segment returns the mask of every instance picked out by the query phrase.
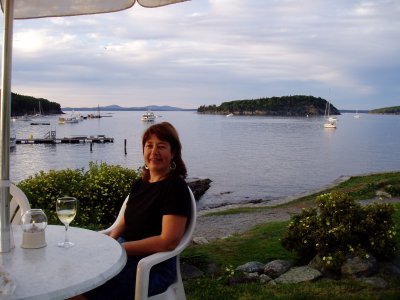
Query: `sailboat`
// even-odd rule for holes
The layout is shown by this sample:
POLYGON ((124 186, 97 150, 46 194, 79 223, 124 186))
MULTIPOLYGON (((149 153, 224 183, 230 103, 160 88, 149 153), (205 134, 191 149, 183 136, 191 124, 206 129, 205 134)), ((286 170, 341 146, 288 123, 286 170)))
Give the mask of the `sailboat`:
POLYGON ((41 102, 39 100, 39 112, 35 114, 35 117, 39 117, 44 116, 43 110, 41 106, 41 102))
POLYGON ((356 110, 356 115, 355 113, 354 118, 360 118, 360 116, 358 112, 358 110, 356 110))
POLYGON ((326 105, 324 119, 326 119, 326 122, 324 124, 324 128, 332 128, 336 129, 337 125, 337 119, 335 117, 331 117, 330 114, 330 106, 331 106, 329 102, 327 100, 326 105))
POLYGON ((102 117, 100 113, 100 109, 98 104, 98 106, 97 113, 90 114, 86 117, 91 118, 100 118, 102 117))

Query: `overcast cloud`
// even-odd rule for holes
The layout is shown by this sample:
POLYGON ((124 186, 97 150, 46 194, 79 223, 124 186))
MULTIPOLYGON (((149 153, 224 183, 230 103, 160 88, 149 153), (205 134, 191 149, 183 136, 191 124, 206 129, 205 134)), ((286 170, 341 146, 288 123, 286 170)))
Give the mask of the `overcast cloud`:
POLYGON ((122 12, 98 15, 30 20, 17 20, 14 24, 14 41, 12 90, 16 93, 44 98, 60 103, 62 107, 101 106, 115 104, 123 106, 169 105, 187 108, 196 108, 201 105, 219 104, 224 101, 299 94, 312 95, 329 99, 339 109, 368 109, 400 105, 400 1, 394 0, 355 1, 341 0, 322 1, 276 0, 194 0, 151 10, 137 6, 122 12))

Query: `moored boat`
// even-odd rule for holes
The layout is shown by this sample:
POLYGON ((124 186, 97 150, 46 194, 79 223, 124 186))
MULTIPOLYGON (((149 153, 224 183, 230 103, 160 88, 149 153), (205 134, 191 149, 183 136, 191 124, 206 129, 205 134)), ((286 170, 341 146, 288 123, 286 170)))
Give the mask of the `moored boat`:
POLYGON ((156 118, 156 117, 153 112, 149 111, 145 113, 144 113, 141 118, 141 121, 150 122, 154 121, 156 118))

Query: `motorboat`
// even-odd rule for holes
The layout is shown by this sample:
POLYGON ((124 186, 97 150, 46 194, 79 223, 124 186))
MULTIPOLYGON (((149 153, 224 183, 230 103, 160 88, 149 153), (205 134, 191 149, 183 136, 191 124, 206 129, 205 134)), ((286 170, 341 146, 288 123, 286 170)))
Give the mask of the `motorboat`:
POLYGON ((141 118, 141 121, 150 122, 154 121, 156 118, 156 117, 153 112, 149 111, 145 113, 144 113, 141 118))
POLYGON ((79 117, 76 116, 72 114, 72 115, 64 117, 59 117, 58 122, 59 124, 72 123, 78 123, 79 121, 79 117))
POLYGON ((74 110, 73 110, 71 114, 67 116, 63 117, 59 117, 59 121, 58 119, 59 124, 72 123, 78 123, 81 119, 81 118, 80 114, 76 114, 74 110))
POLYGON ((231 117, 235 114, 232 113, 228 113, 230 114, 226 115, 226 117, 231 117))

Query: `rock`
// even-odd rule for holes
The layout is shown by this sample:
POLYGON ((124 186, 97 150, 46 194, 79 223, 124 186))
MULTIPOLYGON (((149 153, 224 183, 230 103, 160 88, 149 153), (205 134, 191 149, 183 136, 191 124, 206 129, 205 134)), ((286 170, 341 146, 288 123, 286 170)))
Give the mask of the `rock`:
POLYGON ((282 260, 275 260, 268 263, 264 266, 264 274, 265 274, 274 279, 275 278, 277 278, 287 271, 292 265, 292 263, 288 261, 282 260))
POLYGON ((333 272, 325 268, 323 261, 319 255, 317 255, 309 262, 308 266, 312 268, 316 269, 321 272, 324 276, 331 278, 336 278, 336 280, 339 276, 339 274, 333 272))
POLYGON ((380 190, 379 190, 376 192, 376 196, 386 198, 392 198, 391 194, 388 193, 384 191, 380 190))
POLYGON ((198 201, 210 187, 211 180, 207 178, 208 179, 191 179, 186 181, 188 185, 192 191, 196 200, 198 201))
POLYGON ((388 288, 389 286, 387 282, 383 279, 378 277, 361 277, 363 278, 358 278, 359 281, 363 282, 378 288, 388 288))
POLYGON ((199 269, 196 267, 192 265, 181 263, 180 267, 181 269, 181 275, 183 280, 191 279, 203 276, 204 273, 199 269))
POLYGON ((390 262, 379 263, 379 268, 381 273, 387 275, 400 278, 400 267, 397 265, 392 261, 390 262))
POLYGON ((208 274, 213 275, 218 273, 219 272, 219 268, 217 264, 214 262, 210 262, 206 264, 203 270, 204 270, 206 274, 208 274))
POLYGON ((272 279, 272 278, 265 274, 261 274, 260 276, 259 274, 259 281, 262 283, 267 283, 271 281, 272 279))
POLYGON ((210 242, 204 237, 194 237, 192 241, 193 243, 197 245, 202 245, 207 244, 210 242))
POLYGON ((233 285, 234 284, 250 283, 254 282, 258 282, 259 279, 258 274, 259 273, 252 273, 240 272, 236 272, 233 277, 229 279, 229 283, 233 285))
POLYGON ((376 260, 372 255, 368 255, 368 257, 364 259, 363 259, 359 257, 349 257, 344 263, 341 268, 341 273, 344 275, 349 275, 355 277, 369 276, 370 275, 376 270, 377 265, 376 260))
POLYGON ((274 280, 274 282, 279 284, 292 283, 297 283, 316 280, 322 276, 322 273, 317 270, 307 266, 300 266, 302 267, 297 267, 291 268, 291 269, 274 280))
POLYGON ((400 268, 400 256, 398 256, 394 258, 391 262, 392 263, 398 268, 400 268))
POLYGON ((264 264, 260 262, 252 261, 254 262, 249 262, 243 265, 239 266, 234 270, 236 271, 240 271, 248 273, 252 273, 257 272, 255 273, 262 274, 264 271, 264 264))

